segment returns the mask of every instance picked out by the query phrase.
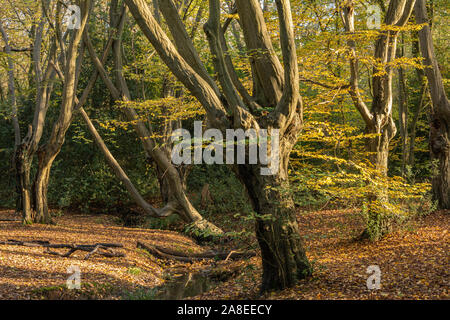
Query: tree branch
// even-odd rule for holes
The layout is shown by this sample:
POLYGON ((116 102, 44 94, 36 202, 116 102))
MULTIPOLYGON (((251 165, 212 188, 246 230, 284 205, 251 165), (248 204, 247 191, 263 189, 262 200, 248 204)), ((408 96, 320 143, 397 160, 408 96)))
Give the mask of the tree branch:
MULTIPOLYGON (((350 94, 355 106, 361 115, 363 119, 367 125, 372 126, 373 124, 373 116, 369 109, 365 103, 362 98, 359 90, 358 79, 358 59, 356 55, 356 48, 355 41, 350 38, 346 41, 349 48, 350 54, 349 65, 350 63, 350 79, 349 83, 350 87, 350 94)), ((355 34, 354 23, 354 10, 353 3, 354 2, 350 1, 342 8, 342 12, 341 16, 343 20, 344 27, 349 37, 355 34)))
POLYGON ((266 107, 271 106, 276 106, 281 97, 284 85, 283 76, 283 69, 279 60, 274 50, 264 19, 262 10, 258 0, 236 0, 236 4, 241 23, 243 27, 244 37, 251 63, 253 68, 256 85, 260 87, 265 100, 259 103, 266 107))
POLYGON ((15 65, 13 60, 11 56, 10 56, 12 49, 9 44, 9 39, 7 34, 3 27, 1 20, 0 21, 0 32, 2 36, 5 43, 5 48, 4 50, 7 55, 8 69, 8 85, 9 97, 11 105, 11 113, 14 131, 15 141, 14 149, 16 150, 20 143, 21 136, 20 129, 17 112, 17 105, 16 101, 15 88, 14 75, 15 65))
POLYGON ((423 28, 419 32, 419 41, 421 53, 424 59, 425 69, 425 73, 427 77, 432 100, 435 111, 440 114, 449 121, 450 117, 450 105, 445 90, 439 66, 435 55, 431 32, 427 12, 425 0, 416 0, 415 7, 416 24, 425 24, 423 28))
POLYGON ((299 86, 299 78, 298 65, 295 42, 290 2, 286 0, 276 0, 277 10, 279 19, 280 31, 280 39, 284 64, 284 88, 282 96, 275 110, 275 116, 277 119, 279 127, 283 128, 289 124, 296 111, 298 102, 300 98, 298 84, 299 86))
POLYGON ((192 68, 199 75, 215 90, 217 95, 220 96, 220 93, 216 85, 204 66, 188 34, 184 25, 172 0, 159 0, 159 8, 163 15, 166 21, 173 38, 175 46, 182 57, 192 68))
POLYGON ((225 61, 225 55, 221 44, 221 40, 220 11, 220 0, 209 0, 209 18, 207 22, 204 26, 204 29, 208 39, 211 52, 213 57, 212 59, 217 75, 225 96, 228 102, 228 106, 235 116, 238 114, 237 109, 241 107, 245 109, 245 105, 237 92, 231 80, 225 61))
POLYGON ((131 12, 144 34, 153 45, 158 54, 165 63, 174 74, 199 101, 203 106, 207 112, 208 119, 212 125, 218 128, 223 128, 228 127, 228 121, 225 108, 215 90, 186 62, 161 28, 156 21, 144 0, 125 0, 125 1, 131 12))

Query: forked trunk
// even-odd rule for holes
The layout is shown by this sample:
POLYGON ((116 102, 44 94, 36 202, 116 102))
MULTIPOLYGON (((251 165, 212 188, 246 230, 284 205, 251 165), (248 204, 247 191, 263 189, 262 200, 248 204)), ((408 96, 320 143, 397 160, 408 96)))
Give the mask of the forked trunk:
MULTIPOLYGON (((162 60, 177 78, 202 105, 206 112, 209 127, 223 130, 230 129, 256 129, 271 126, 280 130, 281 146, 280 160, 277 172, 270 176, 261 175, 261 165, 248 165, 240 164, 235 167, 237 175, 246 186, 255 210, 258 214, 256 221, 256 234, 262 251, 263 269, 263 278, 262 291, 293 286, 297 280, 305 277, 311 273, 310 267, 298 229, 292 200, 284 188, 288 187, 287 166, 290 152, 297 139, 302 117, 302 106, 298 90, 299 79, 294 30, 290 4, 289 0, 276 0, 280 34, 280 44, 283 57, 284 69, 273 46, 259 1, 255 0, 239 0, 235 2, 245 41, 247 51, 254 53, 250 59, 255 86, 260 89, 257 96, 250 97, 237 77, 232 74, 237 72, 231 62, 226 60, 226 41, 221 23, 221 2, 217 0, 209 0, 209 18, 204 27, 208 40, 216 75, 222 89, 221 92, 208 72, 186 31, 172 1, 164 1, 167 6, 165 15, 170 16, 169 28, 174 40, 173 43, 153 16, 145 0, 124 0, 140 28, 151 43, 162 60), (271 112, 257 120, 255 116, 260 105, 274 109, 271 112)), ((178 204, 189 203, 177 197, 178 204)), ((171 188, 179 188, 175 184, 171 188)))
POLYGON ((24 224, 41 223, 51 223, 51 217, 48 208, 47 194, 50 170, 52 161, 48 162, 42 154, 42 152, 38 152, 38 167, 32 183, 31 182, 31 168, 32 158, 26 154, 26 144, 22 144, 17 150, 15 157, 16 173, 17 189, 18 197, 16 205, 16 211, 22 213, 22 220, 24 224))
POLYGON ((438 203, 440 208, 446 209, 450 209, 450 124, 442 119, 435 117, 431 124, 430 137, 431 156, 433 160, 437 161, 437 169, 432 179, 432 185, 433 197, 438 203))

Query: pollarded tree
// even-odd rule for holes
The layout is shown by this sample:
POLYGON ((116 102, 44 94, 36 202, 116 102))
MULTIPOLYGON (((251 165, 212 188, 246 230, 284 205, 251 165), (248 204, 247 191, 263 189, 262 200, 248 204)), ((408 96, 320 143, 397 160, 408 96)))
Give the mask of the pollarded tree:
POLYGON ((302 239, 299 233, 293 201, 289 192, 288 171, 289 155, 302 128, 302 103, 298 88, 299 79, 296 50, 290 4, 289 0, 275 0, 279 21, 280 41, 284 67, 280 62, 270 37, 260 4, 257 0, 237 0, 235 4, 244 36, 247 51, 251 53, 250 58, 253 74, 254 91, 252 95, 247 92, 237 76, 231 60, 227 58, 227 46, 224 34, 227 24, 221 25, 221 9, 219 0, 209 0, 209 19, 204 26, 220 88, 220 90, 206 70, 189 38, 172 0, 160 0, 159 3, 168 7, 170 11, 169 25, 173 40, 172 42, 153 16, 145 0, 125 0, 134 18, 163 61, 178 79, 198 100, 206 111, 209 125, 225 132, 227 128, 259 131, 266 128, 269 134, 278 129, 280 138, 278 151, 279 161, 274 175, 261 175, 262 164, 235 164, 235 172, 245 185, 257 215, 256 224, 256 234, 261 250, 263 266, 262 290, 279 289, 294 285, 296 281, 309 275, 311 271, 302 239))

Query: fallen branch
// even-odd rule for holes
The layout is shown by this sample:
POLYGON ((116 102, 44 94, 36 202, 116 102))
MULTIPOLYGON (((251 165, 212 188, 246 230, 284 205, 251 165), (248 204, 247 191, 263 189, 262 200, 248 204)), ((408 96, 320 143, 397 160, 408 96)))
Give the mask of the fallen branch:
POLYGON ((229 251, 220 252, 216 251, 210 251, 202 253, 193 253, 181 252, 173 250, 168 248, 164 248, 156 245, 151 245, 143 243, 139 241, 137 243, 137 247, 145 250, 158 258, 163 259, 170 259, 185 262, 192 262, 201 260, 212 259, 226 260, 229 259, 245 258, 252 257, 256 255, 256 253, 251 251, 247 252, 229 251))
POLYGON ((143 243, 138 241, 137 243, 137 247, 146 251, 152 255, 158 258, 163 259, 170 259, 185 262, 192 262, 190 263, 200 259, 188 258, 190 257, 175 256, 168 254, 165 253, 157 249, 155 246, 147 245, 143 243))
POLYGON ((84 260, 86 260, 92 255, 95 253, 107 257, 124 257, 125 255, 124 253, 108 251, 109 252, 105 252, 97 251, 100 249, 106 250, 110 249, 101 245, 96 245, 95 247, 89 246, 76 246, 72 248, 65 253, 61 253, 53 251, 51 251, 47 246, 47 248, 46 252, 50 254, 57 255, 63 257, 69 257, 75 252, 79 250, 82 251, 86 251, 90 252, 84 257, 84 260))
POLYGON ((32 247, 42 247, 47 248, 45 252, 50 254, 57 255, 63 257, 70 257, 74 252, 78 251, 85 251, 90 252, 83 258, 86 260, 95 253, 107 257, 124 257, 126 254, 119 252, 115 252, 110 249, 115 248, 123 248, 123 245, 119 243, 97 243, 92 245, 80 244, 79 245, 73 244, 52 244, 48 241, 37 240, 27 241, 22 241, 11 239, 6 241, 0 242, 1 245, 14 245, 32 247), (70 249, 65 253, 61 253, 54 251, 50 250, 50 248, 54 249, 58 249, 65 248, 70 249), (99 249, 104 250, 99 252, 99 249))
POLYGON ((9 240, 0 242, 1 245, 17 245, 31 247, 38 247, 45 246, 51 244, 47 241, 35 240, 27 242, 23 241, 14 240, 12 239, 7 239, 9 240))
POLYGON ((165 248, 155 245, 154 247, 160 251, 174 256, 186 256, 194 258, 203 259, 217 259, 221 260, 232 259, 247 258, 252 257, 256 255, 256 253, 252 251, 241 252, 233 250, 229 251, 215 251, 211 250, 207 252, 199 253, 189 253, 173 250, 169 248, 165 248))

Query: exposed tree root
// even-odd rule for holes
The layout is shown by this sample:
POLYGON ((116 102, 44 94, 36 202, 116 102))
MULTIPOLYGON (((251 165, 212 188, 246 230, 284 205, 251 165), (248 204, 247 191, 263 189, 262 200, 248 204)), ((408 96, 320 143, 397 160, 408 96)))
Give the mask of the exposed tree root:
POLYGON ((210 251, 202 253, 194 253, 182 252, 154 245, 146 244, 139 241, 137 243, 137 247, 145 250, 156 257, 162 259, 168 259, 191 263, 196 261, 210 259, 218 259, 220 260, 235 259, 252 257, 256 255, 256 253, 251 251, 246 252, 230 251, 210 251))
POLYGON ((0 245, 14 245, 32 247, 42 247, 47 248, 45 252, 50 254, 57 255, 63 257, 70 257, 74 252, 79 251, 86 251, 89 253, 84 257, 85 261, 95 253, 107 257, 123 257, 126 255, 121 252, 114 252, 111 248, 123 248, 123 245, 119 243, 98 243, 91 245, 86 245, 82 244, 78 245, 74 244, 52 244, 48 241, 35 240, 31 241, 20 241, 12 239, 8 239, 10 240, 0 242, 0 245), (54 251, 50 250, 50 248, 59 249, 63 248, 70 249, 65 253, 61 253, 54 251))

